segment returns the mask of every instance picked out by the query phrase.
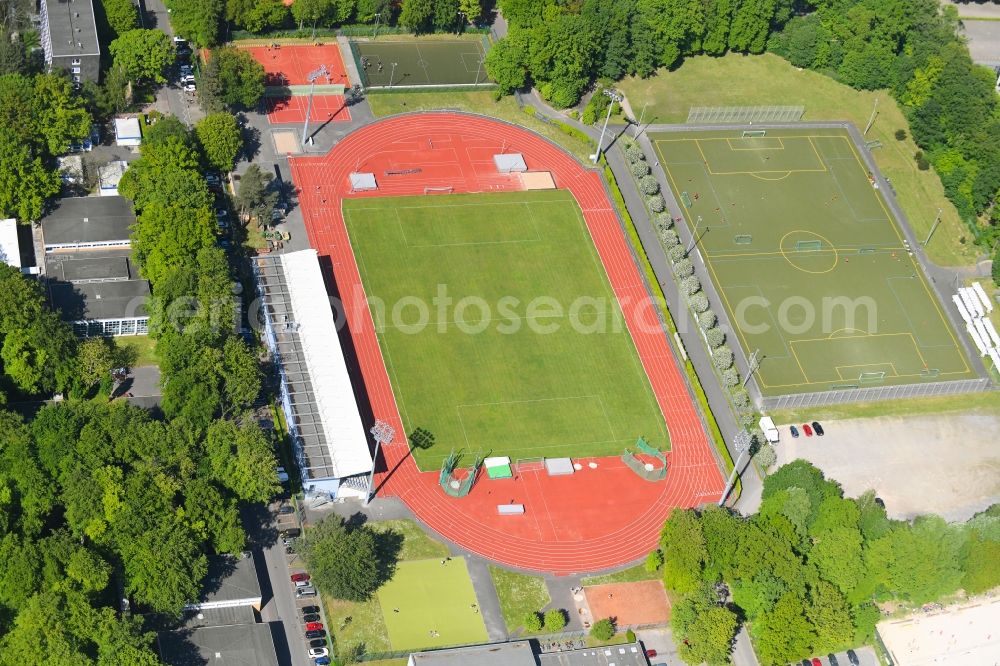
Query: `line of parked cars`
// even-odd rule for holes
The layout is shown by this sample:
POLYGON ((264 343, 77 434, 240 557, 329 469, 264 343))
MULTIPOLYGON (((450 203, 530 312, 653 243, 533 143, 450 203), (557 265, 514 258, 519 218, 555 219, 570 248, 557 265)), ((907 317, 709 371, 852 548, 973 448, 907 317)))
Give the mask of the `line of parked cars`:
MULTIPOLYGON (((328 666, 331 662, 327 645, 327 638, 325 628, 321 621, 320 607, 315 605, 308 605, 300 608, 304 630, 304 634, 307 644, 309 656, 317 666, 328 666)), ((312 585, 309 573, 301 572, 295 572, 289 577, 295 588, 297 598, 312 597, 317 596, 316 588, 312 585)))
MULTIPOLYGON (((817 421, 814 421, 810 424, 802 424, 801 428, 806 437, 811 437, 814 433, 818 436, 824 436, 825 432, 821 424, 817 421)), ((790 428, 791 437, 798 438, 800 435, 799 428, 793 424, 790 428)))
MULTIPOLYGON (((815 657, 810 659, 803 659, 800 666, 825 666, 819 657, 815 657)), ((860 661, 854 650, 848 650, 846 654, 849 661, 852 666, 860 666, 860 661)), ((838 658, 833 654, 828 654, 827 659, 829 666, 840 666, 838 658)))

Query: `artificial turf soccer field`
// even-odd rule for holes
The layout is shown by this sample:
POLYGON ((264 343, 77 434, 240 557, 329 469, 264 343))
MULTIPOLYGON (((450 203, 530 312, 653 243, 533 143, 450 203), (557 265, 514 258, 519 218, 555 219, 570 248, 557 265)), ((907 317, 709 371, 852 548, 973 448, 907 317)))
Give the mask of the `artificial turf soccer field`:
POLYGON ((870 184, 867 170, 845 129, 810 129, 768 130, 763 138, 743 137, 740 129, 649 134, 669 182, 691 225, 700 217, 698 246, 746 353, 759 349, 764 356, 756 376, 765 396, 847 387, 895 384, 975 377, 954 333, 916 261, 904 250, 902 234, 879 192, 870 184))
POLYGON ((485 58, 485 48, 481 39, 459 39, 362 41, 351 41, 351 48, 366 87, 389 87, 390 83, 395 87, 469 85, 490 83, 485 67, 480 65, 480 59, 485 58), (398 63, 393 75, 392 62, 398 63))
POLYGON ((374 320, 383 355, 407 434, 420 427, 434 435, 434 446, 414 449, 413 454, 421 469, 438 468, 452 449, 521 458, 619 455, 642 435, 653 445, 666 450, 669 442, 664 420, 578 206, 569 192, 557 191, 345 199, 344 216, 374 320), (441 289, 452 299, 451 306, 441 308, 441 289))
POLYGON ((398 563, 392 579, 376 591, 393 650, 403 650, 463 644, 483 643, 489 640, 465 561, 463 557, 454 557, 442 563, 442 559, 406 561, 398 563))

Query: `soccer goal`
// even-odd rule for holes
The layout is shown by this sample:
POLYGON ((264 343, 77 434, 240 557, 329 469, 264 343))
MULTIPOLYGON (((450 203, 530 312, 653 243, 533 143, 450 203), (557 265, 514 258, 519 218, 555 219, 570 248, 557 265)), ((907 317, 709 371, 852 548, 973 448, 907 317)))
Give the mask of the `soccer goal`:
POLYGON ((737 245, 750 245, 752 242, 752 234, 739 234, 734 236, 734 243, 737 245))
POLYGON ((818 240, 803 240, 795 242, 795 251, 817 251, 822 249, 822 241, 818 240))
POLYGON ((861 372, 858 379, 859 384, 863 385, 883 382, 886 374, 884 371, 879 371, 875 372, 861 372))
POLYGON ((766 136, 766 130, 743 130, 741 137, 744 138, 760 138, 766 136))
POLYGON ((864 255, 873 254, 877 252, 877 248, 869 246, 859 248, 859 254, 864 255))
POLYGON ((426 186, 423 189, 424 194, 448 194, 453 193, 454 189, 452 186, 440 186, 436 187, 426 186))

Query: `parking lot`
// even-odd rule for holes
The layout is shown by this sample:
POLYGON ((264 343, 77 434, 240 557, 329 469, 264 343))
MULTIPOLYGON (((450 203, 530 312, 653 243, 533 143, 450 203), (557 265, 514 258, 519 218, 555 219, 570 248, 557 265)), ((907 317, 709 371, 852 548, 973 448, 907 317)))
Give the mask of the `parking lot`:
POLYGON ((780 465, 802 457, 822 469, 826 476, 840 482, 846 495, 855 497, 872 488, 883 501, 889 516, 898 519, 908 519, 923 513, 936 513, 951 521, 963 521, 1000 500, 1000 454, 990 433, 1000 430, 1000 417, 986 414, 942 414, 936 415, 823 421, 825 436, 791 438, 787 425, 780 428, 780 441, 775 447, 780 465))

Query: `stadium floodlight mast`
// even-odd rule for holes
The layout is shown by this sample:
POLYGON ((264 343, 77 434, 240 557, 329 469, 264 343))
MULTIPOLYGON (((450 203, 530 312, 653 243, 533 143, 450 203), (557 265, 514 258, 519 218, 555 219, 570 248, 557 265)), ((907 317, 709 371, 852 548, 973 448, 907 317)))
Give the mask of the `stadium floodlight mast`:
POLYGON ((722 495, 717 506, 723 506, 733 486, 745 453, 749 451, 753 438, 746 429, 742 429, 736 433, 733 442, 733 447, 739 454, 738 458, 722 495))
POLYGON ((760 349, 756 349, 751 355, 748 361, 748 372, 742 384, 743 388, 747 385, 754 372, 758 370, 760 366, 760 349))
POLYGON ((615 90, 604 89, 603 94, 611 99, 604 125, 598 142, 596 152, 591 156, 594 164, 598 163, 602 150, 603 140, 615 103, 620 103, 624 97, 615 90))
POLYGON ((324 63, 319 68, 309 73, 307 77, 310 84, 307 107, 303 129, 302 142, 303 148, 309 140, 308 131, 314 92, 315 81, 322 76, 329 76, 329 73, 324 63))
POLYGON ((923 241, 922 246, 926 247, 935 232, 941 221, 942 209, 938 208, 936 218, 925 240, 923 241))
POLYGON ((376 37, 378 26, 379 28, 379 22, 381 15, 381 13, 375 13, 375 21, 373 31, 372 40, 376 37))
POLYGON ((369 477, 364 505, 368 506, 373 498, 373 486, 375 469, 379 452, 381 445, 391 443, 395 435, 395 431, 393 427, 387 423, 381 420, 377 420, 369 432, 373 437, 376 444, 374 454, 372 461, 372 468, 369 477))
POLYGON ((394 78, 394 73, 396 68, 398 64, 397 62, 393 62, 391 63, 392 67, 391 74, 390 73, 389 89, 391 89, 393 84, 394 78))
MULTIPOLYGON (((698 229, 702 221, 702 216, 698 215, 694 227, 692 231, 692 237, 690 242, 688 246, 685 251, 685 256, 689 255, 692 250, 697 243, 699 238, 698 233, 698 229)), ((707 227, 706 230, 707 233, 707 227)))
POLYGON ((474 85, 478 85, 481 71, 483 65, 485 60, 485 56, 479 56, 476 77, 474 85))

